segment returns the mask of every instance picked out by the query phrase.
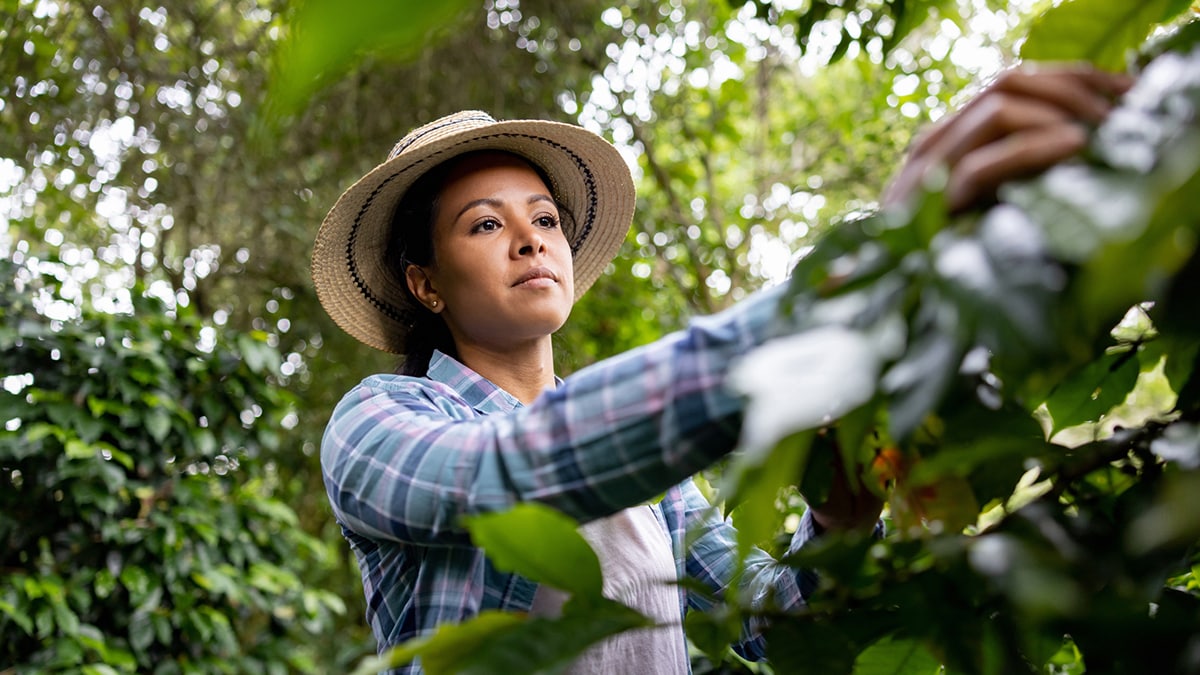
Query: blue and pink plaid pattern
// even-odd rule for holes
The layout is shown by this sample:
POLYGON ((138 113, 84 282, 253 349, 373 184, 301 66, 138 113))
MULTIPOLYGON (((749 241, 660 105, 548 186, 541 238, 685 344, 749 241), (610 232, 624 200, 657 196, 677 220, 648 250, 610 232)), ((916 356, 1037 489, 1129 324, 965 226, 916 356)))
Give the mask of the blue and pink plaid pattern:
MULTIPOLYGON (((349 392, 335 409, 322 442, 322 464, 328 497, 361 568, 369 619, 381 649, 433 631, 439 624, 460 622, 485 609, 529 610, 537 584, 495 569, 461 526, 460 516, 505 509, 524 501, 541 502, 584 522, 662 496, 652 507, 673 547, 679 575, 698 579, 719 597, 732 581, 736 564, 736 535, 688 478, 734 449, 741 421, 742 401, 723 387, 732 360, 767 338, 780 290, 761 292, 721 314, 693 320, 685 330, 573 374, 528 407, 449 356, 435 352, 426 378, 373 375, 349 392)), ((815 576, 780 566, 764 552, 755 551, 738 583, 741 601, 782 608, 797 607, 815 584, 815 576)), ((680 586, 680 620, 688 607, 705 608, 709 600, 680 586)), ((806 516, 793 539, 793 550, 813 536, 812 522, 806 516)), ((751 658, 762 656, 763 644, 749 633, 742 649, 751 658)), ((400 672, 420 672, 418 663, 400 672)))

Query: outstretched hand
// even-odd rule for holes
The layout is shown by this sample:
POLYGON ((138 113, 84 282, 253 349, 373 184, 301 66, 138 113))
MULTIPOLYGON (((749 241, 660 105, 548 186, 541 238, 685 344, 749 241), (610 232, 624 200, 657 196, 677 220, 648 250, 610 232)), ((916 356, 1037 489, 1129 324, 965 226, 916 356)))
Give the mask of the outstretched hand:
POLYGON ((994 199, 997 186, 1006 181, 1035 174, 1079 152, 1087 142, 1089 129, 1104 120, 1115 100, 1131 86, 1134 80, 1127 75, 1108 73, 1085 66, 1023 67, 1008 71, 960 110, 929 129, 916 140, 902 169, 887 190, 883 202, 885 207, 904 203, 918 191, 929 172, 940 167, 948 171, 946 194, 948 207, 952 212, 994 199))

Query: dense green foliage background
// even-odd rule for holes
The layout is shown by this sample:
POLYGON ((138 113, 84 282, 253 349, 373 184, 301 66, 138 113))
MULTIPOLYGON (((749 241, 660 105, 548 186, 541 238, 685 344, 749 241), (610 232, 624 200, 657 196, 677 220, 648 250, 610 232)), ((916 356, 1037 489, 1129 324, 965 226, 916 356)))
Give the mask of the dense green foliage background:
POLYGON ((160 300, 138 296, 133 313, 103 313, 87 307, 77 320, 53 321, 44 316, 45 305, 60 290, 57 278, 33 276, 6 261, 1 268, 9 282, 0 294, 0 370, 11 374, 0 397, 0 415, 9 420, 0 456, 7 482, 0 496, 0 570, 0 610, 4 617, 0 657, 6 665, 53 672, 285 672, 314 669, 319 659, 304 635, 328 630, 345 605, 333 594, 306 581, 309 574, 330 567, 331 546, 302 531, 277 474, 266 465, 297 420, 292 397, 270 380, 280 361, 261 333, 215 332, 186 307, 167 308, 160 300))
MULTIPOLYGON (((325 503, 315 451, 332 403, 363 375, 393 367, 337 331, 322 315, 306 276, 315 227, 343 188, 380 160, 405 129, 454 110, 483 107, 499 118, 542 117, 579 122, 615 140, 637 168, 639 212, 624 250, 556 338, 563 373, 671 330, 690 314, 717 310, 765 283, 780 282, 798 254, 811 251, 808 280, 827 280, 819 264, 851 255, 876 231, 860 224, 917 127, 950 111, 961 95, 1014 59, 1014 44, 1029 58, 1084 58, 1119 69, 1155 27, 1188 18, 1187 0, 1076 0, 1056 8, 978 0, 859 0, 855 2, 604 2, 364 3, 362 13, 330 11, 330 2, 1 2, 0 18, 0 217, 4 218, 0 352, 0 668, 112 670, 345 671, 372 650, 356 571, 325 503)), ((981 328, 1000 357, 973 377, 1000 393, 1000 413, 939 409, 941 399, 976 400, 952 375, 980 330, 958 332, 919 318, 924 299, 905 300, 912 334, 957 335, 950 350, 928 340, 946 376, 940 388, 895 385, 839 429, 883 429, 884 442, 842 443, 868 464, 885 447, 928 459, 895 486, 892 511, 918 530, 880 544, 836 541, 799 563, 817 565, 842 588, 800 621, 779 622, 774 660, 783 671, 927 672, 942 662, 964 672, 1010 672, 1025 662, 1078 673, 1086 660, 1080 646, 1116 644, 1107 630, 1162 637, 1158 650, 1195 650, 1195 582, 1189 572, 1194 531, 1194 480, 1177 458, 1193 451, 1194 428, 1177 422, 1195 407, 1195 326, 1187 322, 1186 284, 1195 278, 1195 219, 1175 186, 1154 198, 1172 218, 1145 247, 1101 243, 1091 250, 1049 248, 1074 282, 1080 311, 1037 332, 1044 303, 1021 311, 1027 288, 1019 279, 991 294, 953 298, 954 287, 906 270, 909 287, 937 289, 965 308, 982 299, 1012 323, 981 328), (1111 547, 1119 533, 1152 521, 1176 528, 1136 550, 1111 547), (1009 552, 1002 572, 985 581, 970 562, 981 541, 1009 552), (911 389, 913 423, 887 433, 896 393, 911 389), (930 537, 929 524, 945 519, 992 538, 930 537), (1109 605, 1065 605, 1060 590, 1082 577, 1078 593, 1113 599, 1109 605), (1098 619, 1090 635, 1061 616, 1064 606, 1098 619), (1148 319, 1133 315, 1108 337, 1130 304, 1158 300, 1148 319), (1055 348, 1030 361, 1020 347, 1048 334, 1055 348), (930 485, 959 498, 921 501, 930 485), (950 612, 925 598, 950 593, 950 612)), ((808 441, 800 429, 786 453, 766 446, 712 482, 744 505, 734 515, 750 540, 766 545, 803 505, 762 480, 764 466, 801 475, 808 441)), ((598 602, 558 626, 523 626, 508 617, 465 629, 458 639, 620 629, 636 621, 620 608, 598 602)), ((731 659, 724 645, 739 612, 689 618, 699 669, 731 659)), ((937 253, 932 230, 947 227, 969 243, 973 225, 920 217, 881 228, 921 234, 892 247, 896 259, 937 253)), ((870 288, 886 265, 816 300, 870 288)), ((1125 667, 1135 655, 1099 653, 1096 669, 1125 667)), ((1025 205, 1055 203, 1037 185, 1024 189, 1025 205)), ((1136 186, 1125 174, 1092 193, 1102 207, 1115 184, 1136 186)), ((509 657, 523 657, 520 640, 504 639, 509 657)), ((484 663, 510 663, 483 649, 484 663)))

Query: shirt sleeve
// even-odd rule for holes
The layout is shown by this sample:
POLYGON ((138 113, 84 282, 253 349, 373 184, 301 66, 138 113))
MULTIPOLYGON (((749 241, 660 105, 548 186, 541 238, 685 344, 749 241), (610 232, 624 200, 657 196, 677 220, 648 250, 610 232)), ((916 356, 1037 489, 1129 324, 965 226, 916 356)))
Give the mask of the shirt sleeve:
POLYGON ((349 392, 335 408, 322 442, 321 459, 327 492, 337 518, 345 527, 361 535, 431 545, 450 545, 468 542, 461 516, 503 509, 524 501, 542 502, 584 522, 652 498, 732 450, 741 426, 742 400, 727 390, 724 383, 732 361, 769 337, 782 286, 752 296, 722 313, 693 320, 685 330, 575 373, 531 404, 508 413, 477 416, 455 414, 446 403, 449 390, 398 377, 393 387, 370 379, 349 392))

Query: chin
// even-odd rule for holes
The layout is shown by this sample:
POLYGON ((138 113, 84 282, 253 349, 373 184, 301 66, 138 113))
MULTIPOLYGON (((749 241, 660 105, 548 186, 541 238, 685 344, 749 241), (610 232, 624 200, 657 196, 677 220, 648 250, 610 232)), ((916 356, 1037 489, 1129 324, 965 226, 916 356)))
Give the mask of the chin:
POLYGON ((569 311, 561 313, 549 313, 533 317, 529 317, 529 325, 536 327, 536 334, 540 336, 553 334, 564 326, 569 316, 569 311))

